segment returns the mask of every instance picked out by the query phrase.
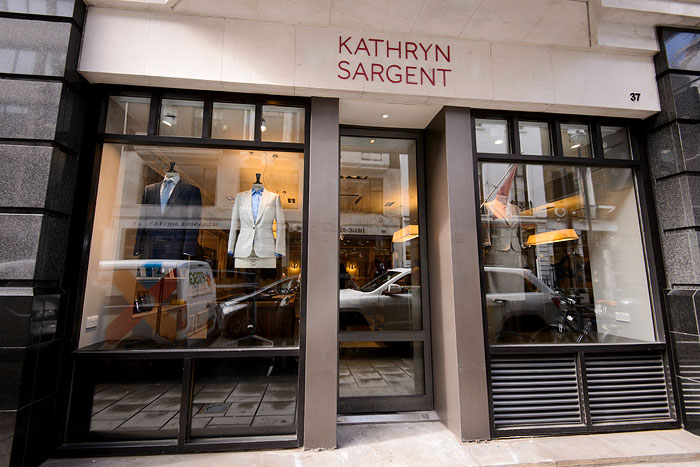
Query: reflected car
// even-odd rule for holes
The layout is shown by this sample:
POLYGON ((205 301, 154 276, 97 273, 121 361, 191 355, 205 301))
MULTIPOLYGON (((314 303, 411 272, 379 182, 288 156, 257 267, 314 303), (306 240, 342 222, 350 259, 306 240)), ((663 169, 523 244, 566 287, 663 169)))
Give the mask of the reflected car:
POLYGON ((407 268, 393 268, 370 281, 357 289, 341 289, 339 293, 339 330, 344 331, 364 331, 413 330, 421 328, 420 286, 411 284, 411 270, 407 268))
POLYGON ((486 266, 484 268, 486 283, 486 304, 488 319, 489 341, 498 342, 523 339, 532 341, 534 333, 554 331, 564 318, 562 312, 565 308, 563 302, 567 301, 528 269, 486 266))
POLYGON ((291 337, 294 333, 294 324, 299 303, 299 296, 300 284, 299 275, 295 275, 274 282, 254 292, 236 297, 225 301, 219 304, 217 312, 218 327, 227 335, 234 338, 241 338, 254 333, 266 338, 271 337, 291 337))

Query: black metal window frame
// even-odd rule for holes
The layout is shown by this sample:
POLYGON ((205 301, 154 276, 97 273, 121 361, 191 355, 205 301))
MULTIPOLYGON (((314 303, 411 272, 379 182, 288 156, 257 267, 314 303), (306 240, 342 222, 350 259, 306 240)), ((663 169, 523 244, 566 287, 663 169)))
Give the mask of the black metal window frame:
MULTIPOLYGON (((81 235, 69 248, 69 255, 80 260, 73 263, 72 272, 75 279, 70 285, 70 297, 67 308, 67 341, 63 351, 63 358, 56 415, 57 457, 198 452, 297 447, 303 445, 305 344, 306 294, 308 287, 306 275, 302 275, 299 338, 299 346, 257 348, 253 347, 229 348, 101 350, 82 350, 78 348, 99 179, 103 145, 108 144, 133 144, 221 149, 262 150, 303 153, 305 168, 303 190, 304 199, 308 198, 308 179, 310 115, 310 98, 256 95, 222 92, 108 85, 91 86, 90 116, 95 122, 87 124, 84 141, 95 150, 81 162, 80 172, 83 182, 76 191, 75 212, 83 215, 74 221, 73 229, 80 231, 81 235), (70 442, 70 404, 72 391, 80 391, 78 366, 95 365, 109 359, 132 360, 176 360, 182 363, 182 384, 180 426, 177 439, 97 442, 70 442), (194 395, 194 377, 197 361, 203 359, 242 358, 246 357, 298 357, 298 378, 296 435, 253 436, 191 439, 192 404, 194 395), (114 96, 150 98, 148 130, 146 135, 133 135, 105 133, 109 98, 114 96), (158 134, 162 99, 200 101, 204 103, 202 133, 200 137, 163 136, 158 134), (255 131, 253 140, 232 140, 211 138, 212 111, 214 102, 255 105, 255 131), (300 143, 262 141, 261 123, 263 105, 304 108, 304 141, 300 143)), ((302 214, 302 271, 308 266, 308 209, 305 202, 302 214)))
MULTIPOLYGON (((488 317, 486 301, 484 262, 483 251, 479 249, 480 274, 483 327, 485 345, 492 437, 504 436, 495 429, 493 406, 493 392, 490 361, 492 355, 575 354, 584 414, 584 425, 579 427, 547 427, 510 430, 506 436, 519 435, 618 431, 620 426, 605 426, 593 427, 590 422, 588 403, 583 386, 585 374, 583 363, 585 355, 657 351, 662 353, 669 376, 667 385, 672 393, 675 420, 671 422, 641 423, 629 429, 650 429, 680 426, 678 392, 671 346, 667 345, 669 335, 661 284, 665 283, 661 249, 644 136, 644 125, 642 121, 619 118, 474 109, 471 116, 472 147, 474 170, 475 198, 478 226, 481 222, 478 164, 484 162, 507 163, 523 163, 537 165, 563 165, 575 167, 628 168, 633 172, 645 263, 646 267, 656 342, 615 344, 601 343, 565 344, 490 344, 488 340, 488 317), (507 121, 510 153, 505 154, 478 152, 476 138, 476 119, 495 119, 507 121), (552 156, 537 156, 520 154, 519 121, 548 122, 552 156), (587 158, 564 157, 561 133, 561 124, 588 124, 593 157, 587 158), (604 155, 601 130, 603 126, 627 127, 632 159, 606 159, 604 155)), ((482 230, 477 228, 478 244, 482 244, 482 230)))
MULTIPOLYGON (((359 413, 374 413, 425 410, 433 410, 432 356, 430 322, 427 242, 423 240, 420 244, 421 266, 421 300, 423 323, 423 331, 338 331, 338 343, 371 341, 380 342, 419 342, 423 343, 424 373, 424 383, 425 393, 421 395, 389 396, 338 397, 338 410, 340 414, 359 413)), ((427 227, 425 199, 424 139, 422 130, 377 128, 345 125, 340 127, 340 138, 345 136, 392 139, 411 139, 416 141, 417 189, 418 203, 419 231, 426 237, 427 227)))

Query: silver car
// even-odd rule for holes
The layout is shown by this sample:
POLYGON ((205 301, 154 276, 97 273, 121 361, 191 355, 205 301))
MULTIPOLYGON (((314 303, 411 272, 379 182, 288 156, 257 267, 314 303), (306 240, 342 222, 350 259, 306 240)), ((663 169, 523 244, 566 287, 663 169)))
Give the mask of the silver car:
POLYGON ((362 331, 414 330, 421 329, 420 286, 414 284, 410 268, 394 268, 379 276, 357 289, 341 289, 339 296, 339 327, 341 331, 362 331))

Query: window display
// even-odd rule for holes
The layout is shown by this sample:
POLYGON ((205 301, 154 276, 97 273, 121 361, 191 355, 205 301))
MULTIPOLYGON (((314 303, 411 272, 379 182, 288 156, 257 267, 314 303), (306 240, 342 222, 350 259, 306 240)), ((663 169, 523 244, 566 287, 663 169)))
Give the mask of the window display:
POLYGON ((79 348, 89 349, 154 348, 191 347, 298 346, 299 327, 304 161, 303 153, 215 149, 142 145, 104 144, 103 149, 79 348))
POLYGON ((633 173, 629 168, 575 167, 554 165, 479 163, 479 185, 481 196, 481 232, 489 337, 490 343, 585 343, 594 342, 617 343, 656 341, 633 173))

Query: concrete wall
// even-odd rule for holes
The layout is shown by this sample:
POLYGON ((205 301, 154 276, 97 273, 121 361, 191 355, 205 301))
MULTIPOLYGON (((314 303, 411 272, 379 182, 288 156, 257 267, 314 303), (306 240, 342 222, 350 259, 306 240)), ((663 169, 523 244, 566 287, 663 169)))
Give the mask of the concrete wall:
POLYGON ((698 74, 669 70, 665 56, 661 53, 655 57, 662 112, 648 121, 648 153, 656 206, 665 273, 665 297, 671 341, 677 364, 677 379, 680 388, 681 404, 686 427, 700 434, 700 397, 696 391, 700 388, 700 331, 698 327, 700 304, 700 96, 697 86, 698 74))
POLYGON ((0 194, 0 391, 0 466, 37 465, 45 459, 52 444, 52 418, 55 404, 65 317, 66 289, 63 279, 67 260, 66 255, 80 148, 83 132, 83 112, 87 105, 81 89, 83 81, 76 72, 85 10, 82 1, 44 0, 29 2, 0 2, 0 145, 0 182, 4 188, 0 194))

